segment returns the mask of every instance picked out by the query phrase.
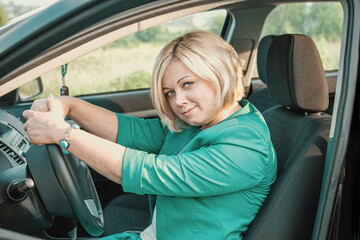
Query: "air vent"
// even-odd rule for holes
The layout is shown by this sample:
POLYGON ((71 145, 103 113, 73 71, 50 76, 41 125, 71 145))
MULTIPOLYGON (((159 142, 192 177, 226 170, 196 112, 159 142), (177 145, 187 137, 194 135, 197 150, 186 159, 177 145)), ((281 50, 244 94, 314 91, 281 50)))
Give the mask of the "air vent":
POLYGON ((0 142, 0 151, 2 152, 11 159, 16 163, 14 164, 20 165, 25 163, 25 162, 20 156, 4 143, 1 140, 0 142))

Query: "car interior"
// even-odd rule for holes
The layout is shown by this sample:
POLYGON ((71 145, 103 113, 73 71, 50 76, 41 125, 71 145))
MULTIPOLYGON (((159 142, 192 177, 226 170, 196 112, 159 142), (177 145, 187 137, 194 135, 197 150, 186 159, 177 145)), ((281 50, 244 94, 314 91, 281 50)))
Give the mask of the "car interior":
POLYGON ((244 239, 254 239, 277 238, 282 239, 295 238, 294 233, 302 238, 310 239, 315 218, 321 185, 331 121, 331 116, 323 112, 328 108, 328 88, 322 64, 316 46, 310 38, 304 35, 293 35, 289 34, 279 36, 273 40, 269 49, 266 69, 272 71, 267 71, 267 85, 270 96, 280 105, 271 108, 263 112, 264 117, 269 127, 278 158, 278 173, 276 182, 272 185, 272 190, 265 204, 252 224, 247 235, 244 239), (287 219, 286 223, 282 219, 287 219))
MULTIPOLYGON (((174 21, 198 14, 220 11, 224 13, 218 33, 236 49, 243 62, 244 82, 246 98, 258 108, 267 122, 278 159, 278 174, 269 196, 255 219, 242 237, 247 240, 268 239, 311 239, 322 215, 319 209, 324 198, 324 180, 328 177, 326 169, 328 159, 333 150, 327 148, 337 126, 334 119, 338 115, 340 98, 338 91, 343 83, 339 81, 340 51, 344 52, 344 30, 340 29, 336 48, 325 47, 319 44, 325 41, 311 36, 310 24, 316 29, 323 23, 313 19, 302 22, 303 33, 295 28, 268 31, 275 23, 269 20, 283 21, 284 27, 293 13, 287 6, 311 7, 324 1, 239 1, 235 0, 223 1, 196 0, 192 1, 139 1, 135 3, 102 3, 96 0, 83 5, 66 1, 56 3, 27 19, 0 29, 0 109, 0 228, 43 239, 94 239, 125 231, 143 231, 149 223, 150 215, 147 197, 124 192, 119 184, 112 182, 91 169, 87 169, 84 163, 71 157, 64 157, 56 146, 32 146, 23 127, 25 120, 22 116, 23 111, 30 108, 34 99, 46 97, 49 85, 59 90, 61 86, 60 66, 69 63, 66 81, 71 95, 112 111, 142 118, 156 118, 157 114, 151 103, 149 85, 126 89, 126 84, 118 80, 112 82, 109 88, 101 88, 96 92, 79 91, 89 86, 102 83, 106 77, 105 51, 110 51, 121 39, 131 41, 136 34, 160 25, 175 29, 177 24, 170 25, 174 21), (19 197, 7 189, 25 184, 28 191, 19 197), (40 93, 22 94, 24 86, 31 82, 40 93), (91 66, 80 62, 84 59, 94 59, 94 52, 101 56, 98 63, 91 66), (75 73, 86 72, 85 78, 94 77, 92 82, 81 82, 75 73), (335 68, 326 66, 330 60, 323 58, 329 52, 337 52, 329 58, 336 64, 335 68), (276 13, 272 19, 268 16, 283 7, 285 13, 276 13), (125 90, 114 87, 114 83, 125 86, 125 90), (90 203, 82 204, 83 199, 95 199, 90 203), (34 26, 33 21, 43 21, 40 25, 34 26), (54 81, 50 80, 51 73, 58 78, 54 81), (97 225, 94 229, 83 225, 97 225)), ((119 74, 131 65, 141 65, 145 55, 135 55, 135 62, 121 52, 116 52, 115 59, 125 59, 129 64, 120 67, 116 61, 112 62, 114 71, 119 74)), ((345 2, 329 1, 324 9, 336 8, 344 15, 345 2)), ((346 27, 345 16, 341 15, 341 27, 346 27)), ((181 31, 194 31, 193 26, 181 31)), ((131 49, 131 45, 125 45, 124 49, 131 49)))

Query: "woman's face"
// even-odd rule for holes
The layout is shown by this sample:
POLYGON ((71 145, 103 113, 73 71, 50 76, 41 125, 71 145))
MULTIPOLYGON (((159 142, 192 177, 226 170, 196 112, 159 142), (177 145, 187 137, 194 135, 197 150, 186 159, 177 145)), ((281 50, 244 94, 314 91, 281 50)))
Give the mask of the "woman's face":
POLYGON ((215 125, 224 119, 222 115, 221 111, 214 111, 216 103, 216 91, 212 83, 199 77, 192 72, 179 60, 171 63, 167 68, 164 74, 162 85, 163 92, 169 103, 171 108, 178 118, 192 126, 200 126, 204 129, 215 125))

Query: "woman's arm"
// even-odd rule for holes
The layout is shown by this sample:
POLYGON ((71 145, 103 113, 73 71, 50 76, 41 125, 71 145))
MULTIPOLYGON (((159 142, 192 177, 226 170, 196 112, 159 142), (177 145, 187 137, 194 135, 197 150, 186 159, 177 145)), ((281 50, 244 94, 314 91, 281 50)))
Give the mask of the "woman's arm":
MULTIPOLYGON (((117 141, 118 124, 116 114, 108 110, 94 105, 80 99, 73 97, 63 96, 51 100, 57 104, 60 104, 60 106, 57 110, 62 116, 64 118, 68 115, 72 119, 79 124, 89 132, 113 142, 117 141)), ((42 99, 34 101, 31 110, 41 112, 49 112, 49 99, 42 99)))
MULTIPOLYGON (((70 145, 67 150, 82 160, 95 170, 110 179, 118 183, 122 183, 122 163, 125 147, 122 146, 79 129, 72 129, 68 141, 70 145)), ((94 107, 84 104, 83 101, 79 101, 75 109, 68 111, 63 107, 69 106, 71 108, 72 103, 66 103, 64 104, 54 99, 48 99, 48 111, 42 112, 30 110, 24 111, 23 115, 27 121, 24 125, 24 128, 28 133, 31 143, 36 145, 47 144, 59 144, 60 140, 64 139, 66 132, 70 125, 64 121, 63 113, 75 111, 76 115, 82 113, 83 109, 91 110, 94 107), (78 107, 85 107, 82 109, 76 108, 78 107)), ((78 122, 87 124, 92 121, 85 120, 87 113, 83 113, 85 117, 81 116, 75 120, 81 120, 78 122)), ((94 108, 97 114, 104 113, 104 111, 94 108)), ((99 122, 93 116, 93 124, 99 122)), ((116 132, 112 137, 116 140, 116 132)), ((117 126, 116 116, 115 118, 115 126, 117 126)))
POLYGON ((106 109, 89 103, 80 99, 73 97, 60 97, 59 100, 63 105, 68 107, 68 116, 80 125, 89 132, 95 135, 113 142, 117 142, 118 124, 116 114, 106 109))
POLYGON ((257 186, 264 185, 267 189, 274 180, 276 173, 276 157, 270 142, 264 138, 262 133, 251 127, 243 126, 245 127, 229 127, 216 131, 211 131, 211 136, 205 137, 205 135, 189 144, 188 147, 193 144, 198 149, 172 156, 149 154, 145 152, 131 149, 127 149, 124 155, 122 180, 124 191, 140 194, 151 194, 186 197, 199 197, 220 195, 251 188, 257 186), (201 147, 201 142, 205 142, 208 137, 213 139, 201 147))
MULTIPOLYGON (((81 130, 73 129, 71 132, 71 138, 69 141, 70 146, 67 150, 72 154, 79 158, 96 171, 104 176, 117 183, 122 184, 122 170, 123 156, 126 148, 123 146, 98 137, 94 135, 90 134, 85 131, 81 130)), ((54 142, 58 143, 62 139, 64 138, 65 131, 59 131, 59 134, 55 138, 54 142)))

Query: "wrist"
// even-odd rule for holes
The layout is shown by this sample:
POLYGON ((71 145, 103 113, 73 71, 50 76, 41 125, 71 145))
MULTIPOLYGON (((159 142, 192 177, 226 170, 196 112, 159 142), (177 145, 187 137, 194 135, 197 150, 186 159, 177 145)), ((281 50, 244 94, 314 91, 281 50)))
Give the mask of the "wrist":
POLYGON ((52 137, 53 137, 52 139, 52 143, 59 144, 59 141, 64 138, 64 137, 66 133, 67 128, 71 125, 70 124, 66 122, 65 121, 63 126, 62 124, 62 126, 57 128, 58 129, 51 131, 53 132, 52 137))
POLYGON ((65 132, 65 133, 59 142, 60 143, 58 143, 62 150, 65 154, 69 154, 68 150, 70 146, 73 131, 81 128, 76 124, 68 124, 68 126, 65 132))
POLYGON ((59 96, 61 97, 57 97, 57 99, 61 104, 63 111, 63 115, 62 113, 64 120, 67 116, 71 117, 71 113, 72 107, 73 97, 69 96, 59 96))

